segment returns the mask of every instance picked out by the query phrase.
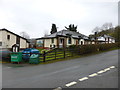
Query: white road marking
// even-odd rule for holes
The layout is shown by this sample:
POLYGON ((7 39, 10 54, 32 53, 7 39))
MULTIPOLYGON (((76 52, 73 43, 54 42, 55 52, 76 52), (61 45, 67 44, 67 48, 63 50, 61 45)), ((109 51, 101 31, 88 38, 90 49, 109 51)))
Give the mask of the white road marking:
POLYGON ((93 77, 99 75, 96 73, 92 73, 94 74, 89 75, 89 77, 93 77))
MULTIPOLYGON (((105 69, 97 72, 98 73, 94 73, 90 75, 89 76, 89 77, 93 77, 105 72, 110 70, 111 69, 115 68, 115 66, 111 66, 111 67, 105 69)), ((65 85, 65 86, 69 87, 78 83, 74 81, 72 82, 71 82, 65 85)), ((83 81, 88 79, 88 77, 84 77, 80 79, 79 80, 79 81, 83 81)), ((52 90, 63 90, 61 89, 63 88, 59 87, 55 89, 52 90)))
POLYGON ((111 68, 115 68, 115 66, 111 66, 110 68, 113 69, 111 68))
POLYGON ((105 72, 106 71, 102 70, 96 73, 100 74, 105 72))
POLYGON ((63 90, 61 89, 63 88, 59 87, 55 89, 52 90, 63 90))
POLYGON ((105 71, 105 72, 110 70, 110 68, 107 68, 103 70, 105 71))
POLYGON ((88 77, 84 77, 84 78, 79 79, 79 81, 83 81, 88 79, 88 77))
POLYGON ((69 87, 78 83, 76 82, 73 81, 73 82, 66 84, 65 86, 69 87))

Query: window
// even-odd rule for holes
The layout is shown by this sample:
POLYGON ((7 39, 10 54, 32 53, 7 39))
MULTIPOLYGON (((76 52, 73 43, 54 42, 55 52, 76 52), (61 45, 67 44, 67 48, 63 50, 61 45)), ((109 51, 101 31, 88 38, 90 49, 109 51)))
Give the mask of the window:
POLYGON ((68 44, 71 44, 71 38, 68 39, 68 44))
POLYGON ((80 44, 80 39, 78 39, 78 44, 80 44))
POLYGON ((2 46, 2 42, 0 42, 0 46, 2 46))
POLYGON ((36 45, 39 47, 43 47, 44 45, 42 44, 44 44, 43 40, 37 40, 36 45))
POLYGON ((60 39, 60 43, 62 44, 63 43, 63 39, 60 39))
POLYGON ((52 43, 54 43, 54 38, 50 39, 52 40, 52 43))
POLYGON ((7 35, 7 39, 10 40, 10 35, 7 35))

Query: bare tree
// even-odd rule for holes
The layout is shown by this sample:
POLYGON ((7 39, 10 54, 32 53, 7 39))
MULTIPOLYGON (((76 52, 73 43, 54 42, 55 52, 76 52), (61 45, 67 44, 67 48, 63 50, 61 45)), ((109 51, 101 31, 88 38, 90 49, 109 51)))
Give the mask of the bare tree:
POLYGON ((104 23, 101 28, 103 30, 109 29, 108 28, 108 23, 104 23))
POLYGON ((48 34, 48 30, 45 30, 44 32, 44 36, 45 38, 48 34))
POLYGON ((113 27, 112 23, 109 23, 109 29, 112 29, 113 27))
POLYGON ((21 36, 27 39, 30 39, 30 36, 27 34, 29 33, 27 33, 23 31, 24 32, 20 32, 20 36, 21 36))
POLYGON ((113 28, 113 27, 112 23, 106 23, 102 25, 101 29, 103 30, 107 30, 113 28))
POLYGON ((73 25, 75 24, 70 24, 69 27, 67 27, 65 26, 66 29, 72 31, 77 32, 77 26, 73 25))
POLYGON ((92 30, 92 33, 99 32, 101 30, 98 26, 96 27, 92 30))

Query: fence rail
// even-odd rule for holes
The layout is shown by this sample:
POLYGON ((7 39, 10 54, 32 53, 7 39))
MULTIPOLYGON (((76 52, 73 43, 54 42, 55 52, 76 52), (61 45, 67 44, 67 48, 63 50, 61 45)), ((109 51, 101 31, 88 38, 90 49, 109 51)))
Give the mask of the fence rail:
POLYGON ((41 62, 52 61, 52 60, 61 59, 73 56, 72 52, 74 51, 72 50, 73 51, 66 49, 54 49, 54 50, 46 52, 45 51, 42 53, 21 53, 24 54, 30 54, 30 55, 34 54, 38 54, 41 56, 39 57, 41 62))
MULTIPOLYGON (((69 48, 59 49, 57 48, 47 52, 43 51, 45 52, 38 54, 41 56, 39 57, 41 62, 45 62, 54 60, 59 59, 63 59, 69 57, 73 57, 75 55, 80 55, 84 54, 93 53, 98 51, 102 51, 107 50, 114 47, 117 47, 118 44, 117 43, 115 44, 104 44, 98 45, 100 44, 96 45, 84 45, 76 47, 69 48)), ((28 53, 31 54, 37 54, 35 53, 28 53)))
POLYGON ((62 49, 63 50, 59 49, 54 49, 54 50, 47 52, 44 51, 43 54, 40 54, 40 61, 43 61, 44 62, 53 60, 66 58, 72 56, 72 55, 70 51, 71 50, 68 50, 64 49, 66 50, 62 49))

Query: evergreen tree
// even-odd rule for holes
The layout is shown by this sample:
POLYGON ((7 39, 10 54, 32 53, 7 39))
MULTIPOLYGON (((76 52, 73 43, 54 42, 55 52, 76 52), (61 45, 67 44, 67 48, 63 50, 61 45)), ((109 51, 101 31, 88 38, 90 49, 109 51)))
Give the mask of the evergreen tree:
POLYGON ((52 34, 58 31, 57 30, 56 24, 52 24, 51 32, 50 33, 52 34))
POLYGON ((113 31, 112 35, 115 39, 116 42, 120 42, 120 26, 116 26, 118 27, 115 27, 114 32, 113 31))
POLYGON ((66 29, 72 31, 77 32, 77 26, 74 26, 74 24, 70 24, 69 27, 67 27, 65 26, 66 29))

